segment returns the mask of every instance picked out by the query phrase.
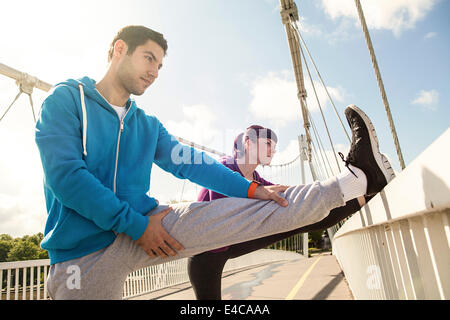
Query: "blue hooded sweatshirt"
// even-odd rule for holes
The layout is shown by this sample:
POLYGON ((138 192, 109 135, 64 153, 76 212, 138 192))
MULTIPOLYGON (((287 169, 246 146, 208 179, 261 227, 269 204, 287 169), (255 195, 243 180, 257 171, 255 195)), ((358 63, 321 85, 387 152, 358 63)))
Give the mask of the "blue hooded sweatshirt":
POLYGON ((147 226, 149 218, 144 216, 158 205, 156 200, 148 195, 150 187, 151 170, 154 163, 166 171, 181 179, 187 179, 204 187, 232 197, 246 198, 250 182, 237 173, 230 170, 204 153, 179 143, 164 127, 156 117, 147 115, 142 109, 138 108, 133 100, 128 99, 126 116, 121 121, 116 112, 96 89, 94 80, 85 77, 78 80, 71 79, 57 85, 43 103, 39 119, 36 125, 35 139, 40 153, 44 174, 44 190, 48 215, 41 247, 48 250, 51 264, 78 258, 101 249, 111 244, 118 233, 125 233, 135 240, 141 237, 147 226))

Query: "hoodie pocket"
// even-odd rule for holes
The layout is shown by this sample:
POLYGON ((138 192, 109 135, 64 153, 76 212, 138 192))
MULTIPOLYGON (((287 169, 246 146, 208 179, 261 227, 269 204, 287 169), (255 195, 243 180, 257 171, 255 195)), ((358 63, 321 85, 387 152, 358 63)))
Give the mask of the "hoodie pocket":
POLYGON ((83 217, 71 209, 66 208, 63 212, 63 216, 57 223, 52 231, 44 238, 45 245, 45 249, 62 249, 66 250, 76 248, 83 240, 96 234, 105 232, 93 222, 83 217))

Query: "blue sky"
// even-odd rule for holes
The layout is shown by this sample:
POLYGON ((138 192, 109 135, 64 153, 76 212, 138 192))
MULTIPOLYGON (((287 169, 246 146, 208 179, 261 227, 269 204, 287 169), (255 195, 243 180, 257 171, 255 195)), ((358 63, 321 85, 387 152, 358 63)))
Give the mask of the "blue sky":
MULTIPOLYGON (((111 40, 120 27, 131 24, 142 24, 164 33, 169 45, 168 53, 158 79, 144 95, 136 98, 140 107, 159 118, 172 133, 227 153, 236 134, 252 124, 259 124, 273 128, 279 136, 278 153, 273 162, 280 163, 291 160, 298 154, 297 135, 304 133, 289 50, 277 0, 210 0, 118 1, 63 1, 15 1, 3 5, 5 16, 0 23, 2 38, 0 62, 51 83, 87 75, 99 81, 107 67, 106 54, 111 40)), ((450 2, 445 0, 378 0, 362 0, 365 13, 406 164, 412 161, 449 127, 449 60, 450 2)), ((353 0, 296 1, 299 11, 301 32, 342 117, 346 105, 353 103, 362 108, 371 118, 376 127, 382 151, 387 154, 396 170, 400 169, 386 115, 359 22, 353 0)), ((0 124, 0 220, 0 232, 18 236, 42 231, 46 216, 42 190, 42 170, 34 139, 34 128, 27 98, 23 96, 0 124)), ((182 184, 155 170, 152 177, 151 194, 164 202, 179 197, 182 184)), ((337 151, 348 150, 348 142, 323 91, 318 91, 337 151)), ((14 81, 0 75, 0 114, 4 111, 18 91, 14 81)), ((326 148, 331 149, 305 72, 309 106, 326 148)), ((36 111, 46 94, 35 90, 33 97, 36 111)), ((194 197, 197 190, 191 186, 185 197, 194 197)), ((315 81, 315 73, 309 63, 315 81)))

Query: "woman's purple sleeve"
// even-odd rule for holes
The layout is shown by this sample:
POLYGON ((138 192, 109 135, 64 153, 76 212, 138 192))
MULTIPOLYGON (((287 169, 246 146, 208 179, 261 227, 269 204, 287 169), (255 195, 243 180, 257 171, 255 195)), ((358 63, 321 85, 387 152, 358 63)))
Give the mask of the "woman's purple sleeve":
POLYGON ((210 197, 209 190, 205 188, 202 188, 199 193, 197 199, 197 201, 210 201, 210 197))
MULTIPOLYGON (((210 201, 222 198, 226 198, 226 196, 222 194, 203 188, 202 188, 198 196, 197 201, 210 201)), ((267 186, 274 185, 274 184, 264 179, 260 176, 258 172, 255 171, 255 180, 261 183, 262 185, 267 186)), ((238 171, 236 169, 236 165, 227 163, 225 159, 222 159, 220 162, 225 166, 234 171, 238 171)))
POLYGON ((262 185, 267 186, 274 185, 274 183, 272 183, 264 179, 260 176, 258 172, 255 171, 254 176, 255 174, 255 180, 261 183, 262 185))
POLYGON ((274 185, 274 183, 272 183, 262 178, 260 178, 260 183, 261 181, 262 185, 267 186, 274 185))

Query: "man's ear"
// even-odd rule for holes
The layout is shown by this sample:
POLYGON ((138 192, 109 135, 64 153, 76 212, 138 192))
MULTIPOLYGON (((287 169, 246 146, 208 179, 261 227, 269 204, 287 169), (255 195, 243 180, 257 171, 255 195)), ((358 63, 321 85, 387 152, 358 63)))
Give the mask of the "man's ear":
POLYGON ((128 47, 126 43, 121 39, 119 39, 115 42, 114 46, 113 57, 115 57, 119 58, 123 56, 127 53, 128 49, 128 47))

